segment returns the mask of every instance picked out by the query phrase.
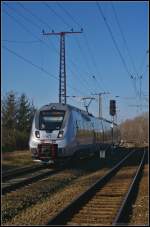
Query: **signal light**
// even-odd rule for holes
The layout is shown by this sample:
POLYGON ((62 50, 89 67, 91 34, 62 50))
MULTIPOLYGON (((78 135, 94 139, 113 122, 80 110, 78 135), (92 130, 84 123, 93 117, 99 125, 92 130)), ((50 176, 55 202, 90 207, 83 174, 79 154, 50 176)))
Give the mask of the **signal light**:
POLYGON ((110 115, 113 116, 116 114, 116 101, 114 100, 110 100, 110 115))

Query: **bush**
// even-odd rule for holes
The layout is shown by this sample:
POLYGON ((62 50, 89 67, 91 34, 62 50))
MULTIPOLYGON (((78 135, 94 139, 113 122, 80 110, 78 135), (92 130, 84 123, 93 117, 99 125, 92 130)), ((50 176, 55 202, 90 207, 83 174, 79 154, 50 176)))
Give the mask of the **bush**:
POLYGON ((17 130, 15 134, 16 136, 16 149, 23 150, 28 148, 28 146, 29 136, 27 132, 23 131, 19 131, 17 130))
POLYGON ((6 94, 6 95, 2 100, 2 147, 2 151, 12 151, 16 149, 20 149, 20 150, 28 148, 29 134, 31 129, 32 121, 34 116, 35 110, 33 103, 30 103, 29 99, 27 98, 25 94, 23 94, 19 97, 17 97, 15 92, 11 91, 6 94))
POLYGON ((3 145, 2 149, 5 151, 11 151, 15 150, 16 146, 16 139, 14 130, 10 129, 8 130, 4 129, 2 132, 2 145, 3 143, 2 147, 3 145))
POLYGON ((7 145, 3 146, 2 144, 2 150, 3 154, 5 152, 13 152, 15 149, 9 146, 5 146, 7 145))
POLYGON ((140 146, 145 145, 143 144, 148 143, 148 113, 145 113, 140 116, 138 116, 133 119, 129 119, 124 122, 120 125, 121 137, 124 141, 129 142, 133 142, 135 145, 140 146))

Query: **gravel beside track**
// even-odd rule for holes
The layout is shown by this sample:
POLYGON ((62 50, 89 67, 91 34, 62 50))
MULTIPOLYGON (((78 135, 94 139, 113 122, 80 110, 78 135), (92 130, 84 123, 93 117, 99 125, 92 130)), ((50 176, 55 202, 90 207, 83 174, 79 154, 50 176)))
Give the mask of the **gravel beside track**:
POLYGON ((3 223, 4 223, 13 217, 24 209, 25 209, 38 202, 45 199, 48 196, 53 194, 53 193, 69 184, 72 180, 76 179, 81 173, 81 172, 74 170, 66 170, 41 180, 37 182, 27 186, 21 189, 7 194, 2 197, 2 219, 3 223))
POLYGON ((72 169, 64 170, 65 174, 59 172, 59 177, 56 179, 54 176, 37 182, 31 185, 21 189, 14 192, 9 193, 3 197, 2 208, 3 221, 3 225, 42 225, 47 223, 49 219, 57 213, 73 199, 81 193, 85 191, 90 185, 94 183, 107 172, 122 155, 125 155, 126 151, 124 149, 121 155, 120 151, 114 160, 104 167, 101 162, 95 163, 95 161, 89 160, 89 162, 78 163, 76 169, 72 169), (16 199, 17 203, 14 203, 16 199), (60 174, 62 177, 61 179, 60 174))
POLYGON ((109 174, 111 178, 106 184, 103 180, 104 184, 100 184, 101 180, 100 180, 90 188, 76 200, 68 206, 54 218, 49 220, 48 224, 53 225, 88 225, 86 226, 96 224, 102 225, 112 225, 113 222, 128 190, 132 182, 132 180, 136 173, 139 166, 140 161, 143 156, 143 152, 137 151, 139 152, 134 152, 134 154, 126 160, 120 170, 113 176, 109 174))
POLYGON ((130 182, 128 179, 127 182, 120 183, 120 180, 124 178, 130 178, 130 181, 133 176, 135 169, 124 168, 124 170, 120 170, 122 171, 116 174, 115 179, 114 179, 107 184, 102 190, 98 191, 95 195, 79 212, 75 214, 71 220, 66 224, 71 225, 78 225, 83 224, 90 225, 94 224, 107 225, 111 225, 115 217, 118 208, 120 207, 123 196, 125 195, 128 190, 129 184, 130 186, 130 182))
POLYGON ((146 164, 145 165, 142 178, 139 185, 139 192, 135 202, 132 207, 133 208, 132 215, 131 214, 129 225, 142 225, 140 226, 147 225, 148 227, 149 221, 149 191, 148 180, 149 170, 149 166, 150 165, 146 164))
POLYGON ((72 200, 82 192, 88 188, 91 184, 95 182, 101 177, 105 174, 108 169, 103 169, 87 175, 81 177, 75 180, 67 187, 62 188, 54 194, 50 194, 45 200, 37 203, 38 204, 33 205, 27 209, 22 211, 21 213, 17 215, 9 221, 4 224, 8 225, 42 225, 47 223, 50 218, 57 214, 59 210, 63 208, 66 204, 69 204, 71 200, 72 200))

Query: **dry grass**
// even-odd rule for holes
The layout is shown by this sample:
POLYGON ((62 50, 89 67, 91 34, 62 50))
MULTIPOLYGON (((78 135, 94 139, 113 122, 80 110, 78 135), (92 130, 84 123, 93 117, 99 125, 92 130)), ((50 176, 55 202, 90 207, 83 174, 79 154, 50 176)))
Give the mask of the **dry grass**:
POLYGON ((2 155, 2 169, 3 171, 15 168, 20 167, 27 165, 34 164, 34 163, 31 156, 31 152, 27 150, 23 151, 19 151, 9 152, 4 152, 2 155))

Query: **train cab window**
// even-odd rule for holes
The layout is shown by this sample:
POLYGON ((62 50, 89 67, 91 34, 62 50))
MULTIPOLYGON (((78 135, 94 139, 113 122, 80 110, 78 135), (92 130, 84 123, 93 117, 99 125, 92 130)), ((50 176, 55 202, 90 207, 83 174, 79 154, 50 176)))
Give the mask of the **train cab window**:
POLYGON ((61 128, 65 113, 64 111, 41 111, 40 114, 39 122, 40 130, 45 130, 51 132, 54 130, 60 130, 60 128, 61 128))

